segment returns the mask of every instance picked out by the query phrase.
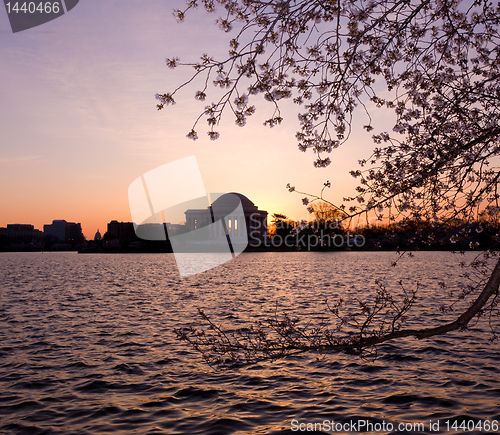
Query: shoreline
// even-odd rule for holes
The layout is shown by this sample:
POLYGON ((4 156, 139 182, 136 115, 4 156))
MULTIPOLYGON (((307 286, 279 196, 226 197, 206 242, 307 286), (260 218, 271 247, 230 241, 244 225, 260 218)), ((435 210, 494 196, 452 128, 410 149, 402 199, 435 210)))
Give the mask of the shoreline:
MULTIPOLYGON (((330 248, 320 248, 316 247, 308 249, 305 247, 266 247, 248 247, 243 251, 244 253, 275 252, 420 252, 449 252, 453 251, 476 252, 486 251, 489 248, 479 249, 480 248, 472 249, 464 246, 444 247, 435 246, 417 247, 362 247, 330 248)), ((156 254, 173 254, 172 249, 146 249, 126 248, 94 249, 85 248, 81 249, 74 248, 70 249, 31 249, 27 248, 25 249, 0 249, 0 253, 29 252, 75 252, 79 254, 143 254, 147 253, 156 254)), ((212 254, 218 252, 206 251, 194 251, 191 253, 203 253, 212 254)))

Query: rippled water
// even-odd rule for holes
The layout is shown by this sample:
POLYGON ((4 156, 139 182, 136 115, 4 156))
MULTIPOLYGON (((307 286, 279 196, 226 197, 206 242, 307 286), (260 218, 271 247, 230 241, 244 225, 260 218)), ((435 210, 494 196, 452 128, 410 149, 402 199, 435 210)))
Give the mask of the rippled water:
MULTIPOLYGON (((486 325, 481 323, 466 331, 421 341, 399 340, 383 346, 375 362, 344 354, 330 355, 318 362, 309 354, 233 370, 214 371, 190 348, 175 339, 173 328, 199 323, 197 308, 202 308, 216 320, 230 326, 272 313, 278 300, 280 308, 312 318, 325 313, 323 301, 341 295, 352 298, 373 292, 377 277, 393 284, 399 275, 406 278, 405 285, 421 281, 418 317, 430 325, 441 320, 436 308, 447 296, 436 284, 441 280, 458 284, 460 270, 456 267, 461 258, 447 253, 419 253, 396 268, 389 267, 393 253, 354 252, 314 253, 244 253, 231 263, 181 281, 177 274, 173 256, 166 254, 81 255, 73 253, 0 253, 0 434, 154 434, 297 433, 298 424, 332 421, 349 424, 361 420, 377 423, 425 423, 425 433, 430 433, 429 420, 440 423, 439 433, 446 433, 446 420, 458 417, 459 422, 500 419, 499 344, 489 344, 486 325)), ((451 433, 480 433, 457 429, 451 433)))

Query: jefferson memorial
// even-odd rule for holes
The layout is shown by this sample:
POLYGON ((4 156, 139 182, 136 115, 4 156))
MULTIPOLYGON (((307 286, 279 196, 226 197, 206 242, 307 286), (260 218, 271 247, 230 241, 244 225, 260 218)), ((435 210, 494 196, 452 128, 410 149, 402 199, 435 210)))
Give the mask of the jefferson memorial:
POLYGON ((232 240, 247 237, 250 245, 264 242, 267 237, 267 211, 260 210, 252 201, 242 194, 233 192, 221 196, 205 209, 189 209, 185 211, 186 219, 186 230, 191 231, 210 225, 213 222, 220 222, 220 225, 214 225, 210 231, 210 236, 216 238, 227 234, 232 240), (237 199, 239 199, 239 205, 237 199))

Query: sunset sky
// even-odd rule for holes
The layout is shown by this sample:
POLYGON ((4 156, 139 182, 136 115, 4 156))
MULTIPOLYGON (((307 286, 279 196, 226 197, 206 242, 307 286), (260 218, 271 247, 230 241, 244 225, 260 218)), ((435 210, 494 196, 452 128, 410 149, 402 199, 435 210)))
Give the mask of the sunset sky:
POLYGON ((260 98, 254 99, 258 111, 243 128, 236 126, 231 116, 219 127, 220 139, 211 142, 206 134, 206 123, 198 127, 199 139, 194 142, 186 138, 193 122, 211 100, 210 93, 205 103, 194 100, 195 86, 184 89, 177 97, 176 105, 157 112, 155 94, 171 91, 192 73, 188 68, 170 69, 165 66, 165 57, 179 56, 182 61, 196 62, 204 52, 216 57, 226 55, 228 37, 213 24, 218 14, 207 15, 202 9, 188 16, 182 25, 175 21, 171 11, 184 5, 182 0, 82 0, 73 10, 58 19, 34 28, 13 34, 4 8, 0 8, 0 181, 0 227, 12 223, 30 223, 40 230, 54 219, 81 222, 85 236, 91 239, 98 228, 104 233, 109 220, 131 221, 127 190, 131 182, 142 174, 163 164, 192 155, 196 156, 207 192, 239 192, 247 196, 261 209, 286 214, 297 219, 308 217, 299 195, 289 193, 285 187, 288 182, 302 190, 317 194, 326 180, 333 182, 328 197, 335 202, 354 192, 355 182, 347 171, 358 168, 358 159, 368 157, 373 146, 370 135, 359 128, 366 120, 361 114, 349 144, 331 153, 332 164, 326 169, 313 168, 314 154, 299 152, 295 137, 298 109, 289 99, 283 103, 285 122, 271 130, 261 124, 270 116, 272 108, 260 98))

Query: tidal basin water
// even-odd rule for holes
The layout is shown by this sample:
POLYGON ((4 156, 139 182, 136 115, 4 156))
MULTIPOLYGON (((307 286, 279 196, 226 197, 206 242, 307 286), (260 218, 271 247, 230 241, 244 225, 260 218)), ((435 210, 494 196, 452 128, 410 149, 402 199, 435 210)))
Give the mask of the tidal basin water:
POLYGON ((464 331, 420 341, 405 338, 382 346, 375 362, 342 353, 329 355, 317 362, 313 353, 236 369, 218 371, 208 367, 194 350, 176 339, 173 328, 200 324, 197 308, 203 308, 216 322, 231 326, 273 315, 275 307, 312 320, 326 314, 324 299, 365 297, 376 289, 375 278, 395 286, 400 277, 409 289, 417 280, 421 283, 416 314, 421 325, 434 326, 445 320, 436 308, 447 299, 447 291, 439 289, 438 280, 455 286, 463 282, 457 265, 464 257, 443 252, 422 252, 394 267, 389 266, 394 253, 354 252, 247 253, 215 269, 184 279, 179 278, 172 254, 0 253, 0 434, 259 434, 304 433, 308 423, 334 422, 343 424, 341 433, 348 433, 349 425, 364 421, 387 429, 369 433, 483 433, 476 423, 500 421, 500 343, 490 343, 487 322, 481 322, 464 331), (458 421, 455 430, 445 424, 458 421), (416 423, 424 423, 425 431, 420 431, 416 423), (403 422, 405 431, 396 429, 403 422))

